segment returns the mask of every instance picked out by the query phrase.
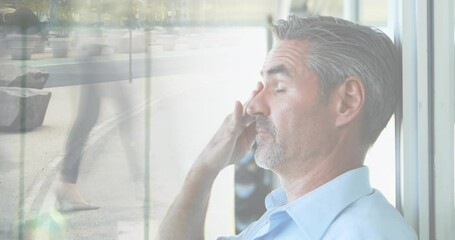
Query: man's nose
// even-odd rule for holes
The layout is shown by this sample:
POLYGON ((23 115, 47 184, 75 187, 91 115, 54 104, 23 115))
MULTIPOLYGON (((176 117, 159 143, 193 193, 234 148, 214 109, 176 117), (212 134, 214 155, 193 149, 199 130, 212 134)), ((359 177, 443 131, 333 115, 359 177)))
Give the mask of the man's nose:
POLYGON ((247 109, 246 109, 248 114, 252 116, 259 115, 263 115, 268 116, 270 112, 269 106, 268 105, 268 101, 265 87, 260 83, 259 82, 257 91, 253 97, 248 105, 247 109))

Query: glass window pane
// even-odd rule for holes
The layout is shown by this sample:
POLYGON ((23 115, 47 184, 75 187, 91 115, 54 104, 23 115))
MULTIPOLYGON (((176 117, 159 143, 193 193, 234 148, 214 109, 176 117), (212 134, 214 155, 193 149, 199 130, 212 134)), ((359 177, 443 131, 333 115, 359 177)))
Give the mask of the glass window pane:
POLYGON ((388 3, 389 1, 359 0, 359 6, 360 4, 359 13, 359 17, 360 23, 367 25, 379 27, 383 27, 387 26, 388 22, 388 3))
MULTIPOLYGON (((6 46, 8 32, 2 21, 19 7, 14 1, 0 2, 0 66, 12 64, 25 72, 36 66, 50 74, 43 91, 52 93, 42 126, 23 133, 19 131, 0 132, 0 192, 9 194, 2 194, 1 209, 5 209, 0 219, 0 239, 13 239, 20 234, 37 234, 38 238, 75 239, 142 239, 144 216, 150 220, 151 237, 181 185, 189 167, 215 132, 226 115, 232 111, 235 100, 245 101, 260 77, 259 72, 267 50, 266 17, 276 9, 275 0, 254 2, 209 0, 201 1, 160 0, 154 1, 119 0, 89 1, 62 1, 76 3, 72 5, 56 5, 59 1, 21 1, 43 22, 46 40, 43 52, 33 53, 30 60, 13 60, 6 46), (60 170, 70 133, 75 128, 76 143, 84 146, 77 151, 81 162, 70 169, 79 169, 77 183, 80 194, 88 201, 101 206, 100 210, 63 214, 55 211, 55 189, 59 188, 60 170), (144 211, 140 194, 144 187, 135 180, 144 178, 144 172, 129 171, 135 163, 144 168, 146 156, 150 156, 150 212, 144 211), (52 50, 55 44, 51 37, 70 37, 66 44, 70 49, 67 56, 54 57, 52 50), (128 28, 131 28, 131 66, 130 62, 130 36, 128 28), (85 126, 73 127, 79 123, 85 126)), ((208 216, 209 222, 207 238, 212 239, 221 234, 232 234, 234 230, 234 170, 230 168, 225 170, 216 181, 208 216)))
MULTIPOLYGON (((32 66, 50 74, 42 91, 52 93, 41 125, 23 132, 17 130, 0 132, 0 188, 2 195, 1 209, 5 209, 0 219, 0 239, 9 239, 22 234, 36 234, 38 238, 75 239, 141 239, 145 218, 150 221, 151 237, 179 189, 190 166, 217 129, 227 113, 231 112, 235 100, 245 101, 260 78, 259 74, 267 49, 266 20, 276 12, 276 0, 233 1, 211 0, 107 0, 75 1, 37 0, 33 1, 1 1, 0 6, 0 66, 14 65, 18 68, 15 76, 31 71, 32 66), (4 23, 16 9, 26 6, 42 24, 34 29, 43 44, 25 60, 12 59, 11 47, 6 47, 10 33, 4 23), (68 196, 59 192, 62 165, 66 166, 63 156, 77 154, 70 170, 77 178, 77 186, 83 199, 102 207, 96 211, 61 214, 54 208, 69 203, 61 199, 57 205, 56 196, 68 196), (142 171, 148 163, 150 168, 150 212, 144 211, 141 193, 145 185, 139 181, 146 178, 142 171), (58 43, 70 48, 67 52, 57 47, 58 43)), ((234 233, 234 168, 229 168, 221 173, 215 184, 208 215, 207 239, 234 233)), ((370 168, 372 185, 382 191, 390 202, 394 203, 394 173, 394 163, 394 128, 391 122, 367 156, 366 163, 370 168)), ((342 0, 318 1, 296 1, 291 2, 291 11, 300 14, 310 13, 343 17, 346 2, 357 2, 342 0)), ((383 27, 387 19, 386 4, 363 0, 358 6, 360 23, 383 27)))

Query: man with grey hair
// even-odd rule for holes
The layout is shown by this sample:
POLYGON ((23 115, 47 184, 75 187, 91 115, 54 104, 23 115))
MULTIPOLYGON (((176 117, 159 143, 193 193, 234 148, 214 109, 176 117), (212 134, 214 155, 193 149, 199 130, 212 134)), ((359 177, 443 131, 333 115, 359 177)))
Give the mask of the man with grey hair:
POLYGON ((306 18, 291 16, 287 21, 281 20, 272 28, 279 40, 268 54, 261 72, 264 82, 260 82, 247 103, 243 105, 237 102, 233 113, 228 116, 218 131, 191 168, 183 187, 161 224, 159 232, 160 239, 203 239, 204 224, 211 187, 216 176, 224 167, 237 162, 249 151, 254 141, 256 163, 261 167, 271 170, 279 175, 282 185, 267 196, 265 201, 267 212, 238 236, 224 237, 219 239, 417 239, 414 230, 406 224, 399 212, 387 201, 379 191, 372 188, 369 183, 368 168, 363 165, 366 153, 384 128, 395 110, 400 93, 401 80, 399 55, 392 42, 384 33, 340 19, 322 16, 306 18))

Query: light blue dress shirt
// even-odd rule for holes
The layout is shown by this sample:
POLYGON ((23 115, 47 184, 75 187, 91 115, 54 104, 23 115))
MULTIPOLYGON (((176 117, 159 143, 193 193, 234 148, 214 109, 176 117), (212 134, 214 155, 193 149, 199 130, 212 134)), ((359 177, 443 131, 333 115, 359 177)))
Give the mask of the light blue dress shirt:
POLYGON ((382 239, 404 240, 417 239, 416 234, 412 228, 406 224, 399 212, 391 205, 387 201, 379 191, 371 188, 369 182, 369 172, 367 167, 362 167, 347 172, 292 202, 288 203, 286 194, 282 188, 276 189, 267 196, 265 202, 267 211, 259 220, 253 223, 244 231, 240 235, 231 237, 220 237, 219 240, 230 239, 266 240, 271 239, 299 240, 334 239, 356 239, 363 240, 368 239, 377 240, 382 239))

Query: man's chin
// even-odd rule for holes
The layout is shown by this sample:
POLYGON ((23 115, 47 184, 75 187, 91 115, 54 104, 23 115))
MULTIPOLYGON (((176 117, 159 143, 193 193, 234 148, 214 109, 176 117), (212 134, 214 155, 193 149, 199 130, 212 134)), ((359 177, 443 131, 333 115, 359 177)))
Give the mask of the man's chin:
POLYGON ((268 164, 265 164, 262 162, 256 160, 256 162, 257 166, 263 169, 267 170, 271 170, 272 168, 273 167, 268 164))
POLYGON ((257 141, 257 147, 255 153, 255 158, 256 164, 260 167, 268 170, 272 170, 279 165, 284 162, 285 162, 284 157, 284 149, 278 145, 274 143, 271 143, 263 141, 257 141))
POLYGON ((256 151, 255 157, 255 161, 258 167, 268 170, 271 170, 279 163, 275 160, 277 159, 270 159, 257 152, 256 151))

